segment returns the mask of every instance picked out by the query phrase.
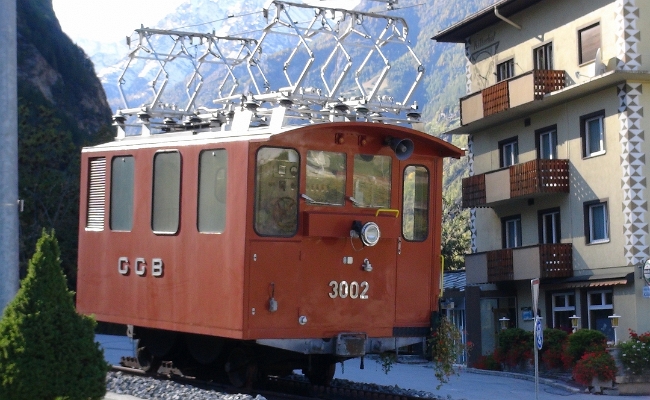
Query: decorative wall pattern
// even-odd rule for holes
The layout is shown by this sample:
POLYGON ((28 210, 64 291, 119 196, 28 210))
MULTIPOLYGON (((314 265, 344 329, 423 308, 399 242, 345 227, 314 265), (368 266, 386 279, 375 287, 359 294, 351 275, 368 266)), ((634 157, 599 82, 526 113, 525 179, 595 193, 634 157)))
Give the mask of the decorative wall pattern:
POLYGON ((470 48, 470 43, 468 38, 465 43, 466 68, 466 94, 470 94, 471 92, 472 80, 471 72, 472 64, 470 60, 471 55, 470 48))
POLYGON ((642 61, 638 46, 640 41, 640 30, 638 26, 639 20, 639 8, 636 4, 636 0, 616 0, 616 7, 615 22, 617 27, 616 32, 616 36, 617 56, 618 60, 617 69, 624 70, 639 70, 642 64, 642 61))
MULTIPOLYGON (((476 241, 477 236, 476 221, 476 208, 470 208, 470 217, 469 224, 470 222, 471 242, 471 252, 476 254, 477 250, 476 241)), ((473 135, 468 135, 468 154, 469 176, 474 176, 473 144, 473 135)))
MULTIPOLYGON (((647 241, 648 237, 648 224, 646 218, 648 210, 648 204, 644 194, 647 184, 644 174, 645 161, 644 144, 644 131, 642 127, 643 111, 642 102, 642 83, 626 83, 618 86, 617 90, 619 101, 619 120, 620 126, 619 137, 622 151, 621 156, 623 200, 624 228, 625 245, 624 249, 627 265, 635 265, 640 263, 649 256, 647 241)), ((616 212, 612 208, 611 212, 616 212)))

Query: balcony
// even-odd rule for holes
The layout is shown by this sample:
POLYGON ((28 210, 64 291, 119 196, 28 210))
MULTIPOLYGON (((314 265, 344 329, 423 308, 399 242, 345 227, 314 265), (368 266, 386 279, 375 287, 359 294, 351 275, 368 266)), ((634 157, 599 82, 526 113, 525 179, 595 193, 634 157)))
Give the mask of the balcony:
POLYGON ((461 125, 466 125, 483 118, 536 100, 542 100, 546 94, 566 88, 565 70, 534 70, 500 82, 483 90, 464 97, 460 99, 461 119, 461 125))
POLYGON ((462 182, 462 208, 489 207, 497 203, 512 199, 528 197, 536 197, 544 194, 555 193, 569 193, 569 160, 558 160, 536 159, 531 161, 511 166, 507 168, 465 178, 462 182))
POLYGON ((564 278, 573 276, 572 257, 572 244, 540 244, 532 246, 504 249, 466 255, 465 262, 468 284, 489 283, 518 280, 525 280, 537 278, 564 278))

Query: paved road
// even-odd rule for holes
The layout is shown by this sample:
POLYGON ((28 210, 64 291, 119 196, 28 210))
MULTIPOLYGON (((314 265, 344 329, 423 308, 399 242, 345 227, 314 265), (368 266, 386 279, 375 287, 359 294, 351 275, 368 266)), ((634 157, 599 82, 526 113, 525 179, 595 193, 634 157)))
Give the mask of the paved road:
MULTIPOLYGON (((535 400, 535 387, 534 382, 505 376, 501 374, 494 374, 476 373, 461 369, 459 376, 453 376, 448 383, 436 390, 437 382, 431 364, 412 364, 396 363, 386 375, 378 362, 370 359, 365 359, 365 369, 360 370, 360 360, 347 360, 342 367, 338 363, 335 378, 385 385, 396 385, 402 388, 413 389, 430 392, 445 398, 456 400, 535 400)), ((115 364, 119 362, 120 357, 126 355, 133 355, 133 346, 128 338, 116 336, 97 335, 97 339, 105 350, 105 356, 108 362, 115 364)), ((592 394, 571 392, 561 387, 557 387, 545 384, 539 384, 538 400, 556 400, 562 398, 567 398, 571 400, 595 400, 599 398, 592 394)), ((624 400, 649 400, 648 396, 625 396, 624 400)), ((126 398, 108 394, 107 399, 116 400, 126 400, 126 398)))

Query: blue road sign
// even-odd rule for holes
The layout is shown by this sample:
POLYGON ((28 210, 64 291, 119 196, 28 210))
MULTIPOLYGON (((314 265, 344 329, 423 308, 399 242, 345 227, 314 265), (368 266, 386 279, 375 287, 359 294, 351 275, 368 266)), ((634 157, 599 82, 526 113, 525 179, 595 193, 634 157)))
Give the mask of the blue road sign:
POLYGON ((542 323, 540 318, 537 318, 535 324, 535 338, 538 351, 539 350, 541 350, 543 345, 543 332, 542 323))

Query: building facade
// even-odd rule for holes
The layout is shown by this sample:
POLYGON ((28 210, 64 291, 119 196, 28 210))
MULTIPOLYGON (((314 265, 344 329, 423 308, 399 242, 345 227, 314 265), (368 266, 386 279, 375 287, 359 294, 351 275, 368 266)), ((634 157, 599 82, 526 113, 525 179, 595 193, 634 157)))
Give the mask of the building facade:
POLYGON ((621 315, 616 333, 620 341, 627 338, 629 328, 639 332, 650 331, 650 290, 641 270, 650 253, 647 178, 650 168, 644 155, 650 151, 650 142, 645 142, 645 134, 650 131, 650 118, 643 113, 650 101, 650 10, 641 7, 641 0, 502 0, 433 36, 436 41, 464 44, 466 56, 467 95, 460 99, 461 126, 447 133, 469 135, 470 176, 463 181, 463 206, 471 209, 472 253, 466 256, 467 285, 466 304, 468 339, 477 346, 472 358, 493 352, 500 321, 532 331, 533 325, 531 279, 540 278, 539 311, 545 326, 571 330, 571 317, 579 317, 579 327, 602 330, 613 342, 615 333, 609 316, 621 315))

